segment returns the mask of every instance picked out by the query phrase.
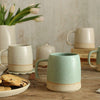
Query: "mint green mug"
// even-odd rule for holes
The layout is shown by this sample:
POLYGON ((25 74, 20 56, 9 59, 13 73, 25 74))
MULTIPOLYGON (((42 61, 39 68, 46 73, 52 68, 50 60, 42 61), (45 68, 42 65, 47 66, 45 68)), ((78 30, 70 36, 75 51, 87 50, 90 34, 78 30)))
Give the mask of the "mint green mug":
POLYGON ((100 71, 100 48, 99 46, 97 50, 93 50, 89 52, 88 57, 88 62, 91 68, 92 66, 95 70, 100 71), (96 60, 96 65, 91 64, 90 58, 92 53, 97 53, 96 60))
POLYGON ((39 78, 38 71, 38 67, 39 63, 44 61, 48 61, 47 74, 47 88, 51 90, 57 91, 68 92, 76 91, 80 89, 81 87, 81 71, 80 58, 78 54, 68 53, 53 53, 51 54, 50 54, 48 59, 42 59, 38 61, 37 62, 35 68, 35 74, 36 78, 39 78))

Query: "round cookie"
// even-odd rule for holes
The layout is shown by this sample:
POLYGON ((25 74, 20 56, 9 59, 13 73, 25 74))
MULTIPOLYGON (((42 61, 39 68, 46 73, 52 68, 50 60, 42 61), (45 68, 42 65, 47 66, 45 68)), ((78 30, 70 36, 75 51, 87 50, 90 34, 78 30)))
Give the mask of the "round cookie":
POLYGON ((9 86, 13 86, 11 84, 4 81, 2 82, 2 86, 7 86, 5 87, 9 86))
POLYGON ((27 85, 28 83, 29 82, 25 79, 15 75, 9 74, 5 74, 1 76, 1 78, 3 82, 3 83, 7 83, 7 86, 15 86, 22 87, 27 85))
POLYGON ((0 78, 0 83, 1 85, 2 81, 0 78))
POLYGON ((4 91, 11 90, 11 87, 8 87, 0 86, 0 91, 4 91))

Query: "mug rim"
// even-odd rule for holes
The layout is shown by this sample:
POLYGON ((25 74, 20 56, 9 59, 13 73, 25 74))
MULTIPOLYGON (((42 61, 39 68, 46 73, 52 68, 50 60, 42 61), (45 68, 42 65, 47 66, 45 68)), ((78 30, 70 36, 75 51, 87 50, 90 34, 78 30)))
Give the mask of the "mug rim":
POLYGON ((32 45, 28 44, 13 44, 9 45, 9 47, 30 47, 32 45))
POLYGON ((49 55, 54 56, 64 57, 71 56, 79 56, 79 54, 75 53, 67 53, 59 52, 55 52, 57 53, 52 53, 49 55))

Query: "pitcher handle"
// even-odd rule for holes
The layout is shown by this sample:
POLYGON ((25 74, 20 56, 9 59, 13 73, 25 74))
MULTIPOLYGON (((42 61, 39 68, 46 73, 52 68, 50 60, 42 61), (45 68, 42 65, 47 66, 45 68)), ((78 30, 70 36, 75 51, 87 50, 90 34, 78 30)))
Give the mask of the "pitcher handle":
POLYGON ((2 68, 3 66, 6 71, 6 67, 3 63, 2 65, 1 58, 2 54, 7 51, 8 51, 8 49, 4 49, 0 51, 0 66, 1 64, 2 68))
POLYGON ((40 62, 48 61, 48 59, 41 59, 37 61, 35 65, 35 77, 38 78, 39 78, 38 71, 38 66, 40 62))
POLYGON ((88 55, 88 62, 91 67, 96 68, 96 66, 91 64, 90 57, 92 53, 98 52, 98 50, 92 50, 94 51, 90 51, 88 55))

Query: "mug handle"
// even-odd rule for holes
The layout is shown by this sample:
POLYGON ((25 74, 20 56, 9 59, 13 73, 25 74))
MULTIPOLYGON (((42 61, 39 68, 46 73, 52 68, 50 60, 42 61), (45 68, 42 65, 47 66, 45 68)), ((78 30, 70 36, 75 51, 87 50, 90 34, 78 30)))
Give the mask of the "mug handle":
POLYGON ((0 64, 1 66, 6 68, 6 67, 3 63, 2 65, 1 59, 2 53, 6 52, 7 50, 8 52, 8 49, 4 49, 0 51, 0 64))
POLYGON ((41 59, 37 61, 35 65, 35 77, 38 78, 39 78, 38 71, 38 66, 40 62, 48 61, 48 59, 41 59))
POLYGON ((96 68, 96 66, 91 64, 90 58, 92 53, 98 52, 98 50, 92 50, 94 51, 90 51, 88 55, 88 62, 91 67, 96 68))
POLYGON ((71 43, 69 39, 69 35, 73 33, 75 33, 75 31, 70 31, 69 33, 68 31, 67 38, 66 44, 71 45, 69 46, 73 46, 75 45, 71 43))

